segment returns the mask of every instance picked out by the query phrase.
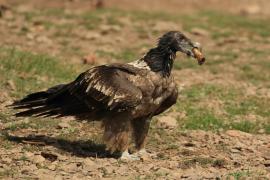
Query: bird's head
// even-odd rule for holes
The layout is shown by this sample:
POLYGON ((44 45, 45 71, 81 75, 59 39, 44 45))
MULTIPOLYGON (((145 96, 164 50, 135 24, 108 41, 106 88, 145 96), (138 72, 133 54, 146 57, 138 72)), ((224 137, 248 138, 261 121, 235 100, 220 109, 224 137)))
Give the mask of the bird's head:
POLYGON ((175 52, 179 51, 187 55, 197 59, 198 63, 198 64, 202 65, 205 61, 205 58, 202 53, 202 49, 201 45, 197 42, 193 42, 183 34, 181 32, 177 31, 171 31, 166 33, 159 39, 158 43, 158 47, 169 50, 175 52))

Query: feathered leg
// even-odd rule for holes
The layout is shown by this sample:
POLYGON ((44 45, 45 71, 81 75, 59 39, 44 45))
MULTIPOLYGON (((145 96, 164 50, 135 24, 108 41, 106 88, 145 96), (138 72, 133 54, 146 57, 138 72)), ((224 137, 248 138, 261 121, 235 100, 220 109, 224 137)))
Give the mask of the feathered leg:
POLYGON ((134 120, 132 125, 134 136, 135 144, 137 151, 137 152, 132 155, 136 156, 141 158, 139 159, 144 159, 148 157, 156 157, 156 155, 151 153, 148 153, 145 149, 146 137, 148 133, 150 125, 151 119, 149 118, 144 119, 134 120))
POLYGON ((150 125, 150 123, 151 119, 136 119, 132 121, 132 126, 134 135, 135 145, 137 150, 139 151, 143 149, 144 149, 146 137, 148 133, 150 125))
POLYGON ((122 115, 112 116, 110 118, 103 120, 104 131, 103 138, 104 142, 106 143, 107 149, 111 151, 112 152, 123 152, 127 150, 128 149, 129 137, 131 126, 130 121, 128 118, 127 120, 128 114, 120 114, 122 115))

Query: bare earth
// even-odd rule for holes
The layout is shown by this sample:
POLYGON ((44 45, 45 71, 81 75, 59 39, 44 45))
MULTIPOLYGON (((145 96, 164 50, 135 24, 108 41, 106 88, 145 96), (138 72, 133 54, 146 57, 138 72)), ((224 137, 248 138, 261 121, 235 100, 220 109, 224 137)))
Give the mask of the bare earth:
MULTIPOLYGON (((132 179, 270 179, 270 118, 267 108, 262 114, 249 112, 230 115, 224 110, 227 102, 222 96, 212 95, 207 90, 195 97, 195 102, 199 107, 211 110, 213 114, 225 120, 232 118, 234 122, 246 121, 265 125, 253 131, 252 126, 247 133, 226 125, 215 128, 215 123, 212 127, 202 128, 186 128, 179 125, 188 115, 188 111, 184 112, 181 108, 181 102, 187 104, 197 91, 179 97, 179 104, 164 115, 155 119, 151 127, 147 149, 153 155, 142 157, 141 161, 131 162, 121 161, 110 155, 102 144, 96 144, 100 139, 101 131, 97 123, 77 122, 72 118, 50 119, 48 124, 41 119, 21 118, 17 119, 11 115, 15 112, 5 107, 26 92, 32 92, 32 89, 24 90, 19 94, 14 93, 22 90, 8 76, 0 80, 4 82, 0 90, 0 179, 132 179)), ((136 59, 142 55, 149 47, 154 46, 157 38, 163 33, 169 30, 180 30, 203 44, 210 65, 202 67, 197 67, 195 62, 188 64, 183 68, 176 68, 174 72, 175 78, 179 85, 180 91, 207 84, 209 87, 218 86, 224 89, 234 88, 244 91, 243 97, 237 97, 239 101, 248 97, 262 98, 261 103, 268 105, 270 100, 269 67, 270 54, 262 54, 269 51, 270 38, 268 35, 262 36, 243 30, 239 34, 227 35, 227 27, 218 29, 205 27, 185 28, 185 23, 168 20, 158 14, 145 21, 135 21, 131 18, 144 18, 139 16, 140 12, 150 11, 177 14, 191 16, 197 12, 213 10, 254 19, 269 20, 269 15, 270 0, 255 0, 248 4, 243 0, 235 2, 234 0, 222 1, 215 0, 197 1, 159 0, 151 1, 105 0, 104 9, 109 8, 109 15, 101 12, 98 18, 88 15, 83 17, 82 13, 95 11, 94 1, 80 0, 47 1, 43 0, 22 0, 0 1, 0 5, 4 5, 8 8, 0 18, 0 47, 11 48, 59 57, 62 64, 74 65, 76 74, 93 65, 115 62, 119 59, 133 57, 130 49, 134 50, 136 59), (242 76, 239 72, 239 67, 243 68, 241 64, 250 64, 258 74, 267 68, 266 73, 259 76, 254 83, 242 76), (134 11, 139 11, 134 15, 118 15, 117 22, 110 18, 110 10, 114 13, 134 11), (262 56, 263 62, 269 61, 263 67, 252 63, 262 56), (98 24, 98 27, 86 27, 82 18, 90 18, 89 24, 98 24), (240 48, 260 50, 261 54, 256 52, 252 55, 240 48), (227 52, 236 54, 235 61, 229 63, 230 54, 225 56, 227 52), (212 31, 220 32, 215 39, 212 35, 212 31), (64 12, 48 11, 52 9, 60 9, 64 12), (41 16, 38 12, 47 12, 41 16), (120 53, 124 54, 118 57, 120 53)), ((47 75, 38 77, 43 89, 50 85, 47 75)), ((201 18, 201 24, 208 20, 201 18)), ((189 60, 183 60, 177 64, 184 63, 189 60)), ((0 61, 0 70, 4 68, 0 61)), ((254 28, 257 34, 261 31, 254 28)), ((186 57, 179 55, 180 59, 186 57)))

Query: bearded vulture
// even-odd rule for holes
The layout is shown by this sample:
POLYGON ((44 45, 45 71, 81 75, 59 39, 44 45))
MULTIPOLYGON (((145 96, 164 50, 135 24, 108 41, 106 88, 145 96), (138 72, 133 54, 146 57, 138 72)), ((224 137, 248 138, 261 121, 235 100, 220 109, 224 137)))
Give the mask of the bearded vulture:
POLYGON ((198 60, 198 64, 203 64, 205 59, 201 52, 201 48, 199 43, 194 43, 179 31, 171 31, 164 34, 158 41, 157 46, 151 49, 141 58, 135 61, 129 63, 123 64, 118 63, 93 67, 79 75, 74 81, 52 87, 45 91, 36 92, 28 95, 22 99, 13 103, 14 109, 23 109, 23 111, 17 113, 16 116, 39 116, 46 117, 51 116, 55 117, 72 116, 82 119, 101 121, 104 129, 103 138, 107 148, 112 152, 119 152, 122 159, 138 159, 143 152, 146 152, 144 148, 145 144, 145 140, 149 129, 150 122, 153 117, 162 113, 176 103, 178 94, 178 90, 171 73, 177 50, 198 60), (129 136, 132 133, 137 151, 133 154, 129 154, 128 150, 129 136))

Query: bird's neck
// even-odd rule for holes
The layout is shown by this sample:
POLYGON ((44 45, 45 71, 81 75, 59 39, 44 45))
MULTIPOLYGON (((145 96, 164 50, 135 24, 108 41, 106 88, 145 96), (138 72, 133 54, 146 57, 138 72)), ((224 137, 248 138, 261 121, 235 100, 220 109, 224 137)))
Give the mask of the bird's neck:
POLYGON ((158 47, 151 49, 146 53, 146 55, 140 60, 142 60, 147 63, 147 64, 152 71, 162 73, 163 76, 170 76, 173 65, 173 62, 176 56, 176 52, 169 49, 170 48, 165 48, 158 47))

